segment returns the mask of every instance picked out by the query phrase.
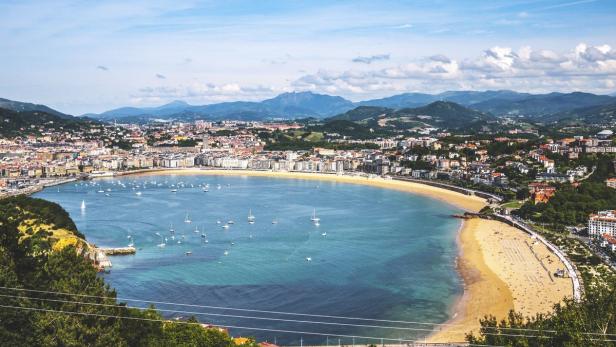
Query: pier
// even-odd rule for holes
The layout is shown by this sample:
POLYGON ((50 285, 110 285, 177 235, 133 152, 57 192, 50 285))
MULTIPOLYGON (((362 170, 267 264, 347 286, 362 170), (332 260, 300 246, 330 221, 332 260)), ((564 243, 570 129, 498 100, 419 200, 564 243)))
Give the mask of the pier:
POLYGON ((136 248, 134 247, 118 247, 116 248, 99 248, 100 252, 101 251, 106 255, 112 256, 119 255, 132 255, 136 253, 136 248))
POLYGON ((91 260, 99 272, 109 272, 112 267, 112 263, 108 256, 131 255, 136 253, 136 249, 133 247, 104 248, 102 248, 90 245, 89 249, 86 253, 85 256, 91 260))

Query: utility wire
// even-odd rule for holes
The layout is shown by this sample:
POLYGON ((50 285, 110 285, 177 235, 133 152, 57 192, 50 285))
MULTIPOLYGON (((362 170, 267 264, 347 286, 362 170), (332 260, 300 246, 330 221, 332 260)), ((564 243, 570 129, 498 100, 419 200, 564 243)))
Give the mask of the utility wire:
MULTIPOLYGON (((390 320, 340 316, 299 313, 250 309, 215 306, 156 301, 137 299, 119 297, 99 296, 83 294, 78 294, 50 291, 8 287, 0 286, 0 289, 31 292, 37 293, 52 294, 83 297, 105 299, 110 299, 122 301, 147 303, 161 305, 170 305, 201 308, 223 310, 248 312, 259 313, 297 316, 351 320, 368 321, 390 323, 412 324, 438 326, 453 326, 468 327, 468 325, 451 323, 434 323, 414 321, 390 320)), ((488 327, 483 327, 488 329, 503 330, 530 331, 539 332, 557 332, 553 330, 547 330, 520 328, 510 328, 488 327)), ((596 335, 604 335, 597 332, 596 335)))
MULTIPOLYGON (((359 338, 376 340, 381 341, 385 340, 389 341, 413 343, 417 343, 422 341, 405 339, 382 337, 365 336, 315 332, 300 331, 279 329, 263 328, 250 327, 226 325, 218 325, 217 327, 232 329, 240 329, 261 331, 274 332, 288 333, 304 335, 327 336, 349 338, 359 338)), ((123 316, 103 314, 83 312, 66 311, 38 308, 4 305, 0 305, 0 307, 4 308, 46 312, 92 316, 107 318, 123 319, 156 322, 171 322, 180 324, 197 325, 202 326, 201 323, 147 318, 123 316)), ((471 344, 471 346, 504 347, 502 346, 471 344)))
MULTIPOLYGON (((155 309, 162 312, 209 316, 226 317, 244 319, 264 320, 285 322, 307 324, 317 324, 339 326, 359 327, 368 328, 401 330, 418 331, 434 331, 433 329, 405 327, 383 326, 376 325, 356 324, 331 322, 300 320, 278 318, 262 317, 235 315, 205 312, 187 311, 163 309, 155 309)), ((26 299, 64 303, 90 305, 95 306, 121 308, 129 308, 128 306, 113 304, 92 303, 76 301, 30 297, 12 295, 0 294, 0 297, 8 297, 22 299, 26 299)), ((453 331, 451 332, 463 333, 467 331, 453 331)))
MULTIPOLYGON (((214 324, 218 327, 238 329, 243 329, 276 332, 293 333, 311 335, 345 337, 358 338, 375 339, 410 342, 417 342, 417 340, 411 340, 391 338, 385 338, 354 335, 346 335, 342 334, 313 332, 295 331, 278 329, 247 327, 226 325, 214 324)), ((16 306, 0 305, 0 307, 29 310, 73 314, 78 314, 114 318, 140 320, 165 322, 170 320, 161 320, 136 317, 118 316, 94 313, 68 311, 64 311, 22 306, 16 306)), ((553 336, 547 336, 516 334, 492 333, 484 333, 484 335, 533 338, 553 338, 553 336)), ((69 301, 60 301, 65 302, 81 304, 89 304, 111 306, 120 308, 127 308, 126 306, 105 304, 89 303, 69 301)), ((591 338, 590 341, 607 342, 616 342, 616 339, 599 339, 591 338)), ((190 324, 196 324, 201 325, 201 323, 196 323, 177 321, 175 322, 190 324)), ((41 299, 44 300, 48 300, 57 301, 52 299, 41 299)), ((602 334, 605 336, 611 334, 602 334)))

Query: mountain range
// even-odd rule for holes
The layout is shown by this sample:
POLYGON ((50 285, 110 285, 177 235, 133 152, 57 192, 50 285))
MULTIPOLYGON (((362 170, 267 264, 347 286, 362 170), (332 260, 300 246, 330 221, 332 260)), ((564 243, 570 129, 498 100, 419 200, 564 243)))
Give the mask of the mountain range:
POLYGON ((399 110, 400 109, 421 107, 437 101, 453 102, 472 109, 497 116, 525 116, 534 118, 557 114, 580 108, 616 104, 616 97, 578 92, 566 93, 533 94, 502 90, 496 91, 451 91, 438 94, 406 93, 378 99, 355 102, 340 97, 306 92, 283 93, 273 98, 259 102, 245 101, 229 102, 206 105, 191 105, 181 101, 177 101, 157 107, 145 108, 126 107, 115 109, 98 114, 87 114, 88 117, 103 120, 147 121, 153 119, 176 119, 187 120, 204 119, 217 120, 226 119, 249 120, 259 120, 279 118, 289 119, 310 117, 321 119, 341 114, 357 107, 368 106, 382 107, 399 110))
MULTIPOLYGON (((119 120, 125 122, 147 122, 155 119, 192 121, 197 119, 218 120, 254 120, 311 118, 324 119, 346 114, 350 110, 356 111, 344 117, 356 117, 363 112, 371 112, 375 109, 364 109, 364 107, 382 107, 388 112, 420 108, 438 102, 454 103, 484 114, 498 117, 505 116, 524 116, 539 121, 553 121, 588 116, 588 112, 598 112, 603 106, 616 105, 616 97, 579 92, 538 94, 521 93, 506 90, 494 91, 449 91, 438 94, 406 93, 378 99, 355 102, 340 97, 309 92, 298 92, 284 93, 272 98, 258 102, 252 101, 243 101, 227 102, 205 105, 192 105, 182 101, 176 101, 157 107, 124 107, 111 110, 98 114, 91 113, 80 116, 105 121, 119 120)), ((0 108, 16 111, 40 111, 66 118, 70 116, 43 105, 0 99, 0 108)))

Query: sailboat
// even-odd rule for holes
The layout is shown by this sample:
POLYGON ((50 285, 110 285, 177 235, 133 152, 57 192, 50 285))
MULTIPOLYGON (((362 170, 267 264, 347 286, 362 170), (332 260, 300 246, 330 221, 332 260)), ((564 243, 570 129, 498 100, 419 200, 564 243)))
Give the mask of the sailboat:
POLYGON ((313 214, 311 218, 311 221, 315 223, 316 224, 318 224, 320 220, 321 219, 316 216, 316 209, 314 209, 313 212, 313 214))
POLYGON ((255 220, 255 216, 253 215, 252 214, 251 208, 249 211, 248 219, 247 217, 249 223, 252 224, 254 224, 255 220))
POLYGON ((194 231, 195 233, 199 233, 200 232, 197 226, 195 226, 195 230, 194 231))
POLYGON ((172 223, 170 225, 169 232, 173 234, 174 232, 175 234, 175 230, 172 223))
POLYGON ((278 220, 275 218, 274 218, 271 223, 274 224, 278 224, 278 220))
POLYGON ((191 223, 192 221, 191 222, 190 217, 188 213, 187 212, 184 222, 187 223, 191 223))
POLYGON ((81 205, 80 207, 82 211, 86 209, 86 205, 85 200, 82 200, 81 205))

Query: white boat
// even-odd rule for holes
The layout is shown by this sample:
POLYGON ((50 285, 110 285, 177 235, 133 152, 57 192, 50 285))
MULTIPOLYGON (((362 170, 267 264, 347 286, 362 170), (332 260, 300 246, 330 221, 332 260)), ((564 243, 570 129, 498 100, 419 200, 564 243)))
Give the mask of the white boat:
POLYGON ((187 256, 192 255, 192 252, 190 251, 186 251, 185 254, 187 256))
POLYGON ((177 192, 177 189, 171 189, 172 194, 173 193, 177 192))
POLYGON ((227 229, 230 227, 228 226, 230 225, 226 224, 222 226, 222 228, 227 229))
POLYGON ((312 258, 310 257, 306 257, 306 259, 305 257, 306 261, 311 262, 312 260, 312 258))
POLYGON ((278 224, 278 223, 277 219, 273 219, 271 223, 274 224, 278 224))
POLYGON ((135 194, 139 196, 143 194, 139 191, 135 193, 135 194))
POLYGON ((327 234, 328 233, 324 232, 320 235, 325 236, 327 236, 327 234))
POLYGON ((167 245, 164 243, 160 243, 162 244, 158 244, 159 249, 160 248, 163 248, 167 245))
POLYGON ((252 214, 251 208, 249 211, 248 219, 247 217, 249 223, 252 224, 254 224, 255 220, 255 216, 253 215, 252 214))
POLYGON ((209 189, 207 188, 203 188, 203 192, 209 192, 209 189))
POLYGON ((128 245, 128 247, 134 247, 134 243, 132 242, 131 241, 128 245))
POLYGON ((234 221, 232 220, 230 220, 226 223, 229 224, 234 224, 234 221))
POLYGON ((184 222, 189 224, 190 223, 192 222, 188 213, 187 212, 184 222))
POLYGON ((195 226, 195 230, 194 231, 195 233, 199 233, 201 231, 199 231, 197 226, 195 226))
POLYGON ((82 200, 80 208, 82 209, 80 210, 84 210, 86 209, 86 205, 85 200, 82 200))
POLYGON ((170 225, 169 231, 170 233, 174 233, 175 231, 175 230, 172 223, 170 225))
POLYGON ((98 193, 104 193, 104 190, 98 190, 98 193))
POLYGON ((225 250, 224 253, 225 257, 226 256, 230 253, 229 252, 225 250))
POLYGON ((316 209, 313 210, 313 216, 312 214, 311 220, 312 222, 317 223, 320 221, 320 217, 319 219, 316 214, 316 209))
POLYGON ((217 186, 217 189, 221 189, 221 185, 219 183, 217 186))
POLYGON ((223 223, 219 220, 218 219, 216 223, 218 224, 220 224, 223 223))
POLYGON ((319 227, 320 226, 320 222, 319 221, 315 221, 314 224, 314 226, 319 227))

